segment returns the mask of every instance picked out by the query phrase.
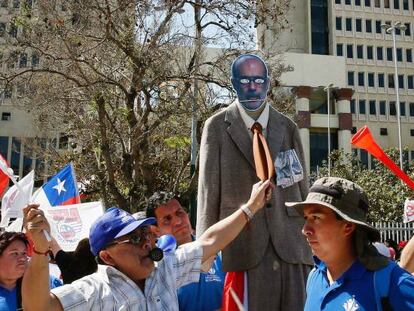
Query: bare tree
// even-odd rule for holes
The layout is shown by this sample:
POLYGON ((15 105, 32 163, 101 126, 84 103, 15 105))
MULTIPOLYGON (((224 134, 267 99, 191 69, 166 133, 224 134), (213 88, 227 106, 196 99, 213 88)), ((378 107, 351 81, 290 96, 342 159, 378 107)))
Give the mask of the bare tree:
MULTIPOLYGON (((71 147, 66 153, 52 151, 53 166, 61 166, 69 160, 74 161, 78 179, 85 184, 86 192, 103 198, 107 206, 115 204, 126 210, 136 211, 151 193, 160 188, 176 192, 190 192, 195 190, 195 174, 190 174, 190 119, 195 116, 200 124, 220 105, 232 98, 229 80, 229 63, 238 53, 255 47, 254 31, 258 24, 268 22, 285 24, 284 14, 289 8, 291 0, 279 1, 271 7, 247 0, 196 0, 192 1, 146 0, 38 0, 36 8, 24 8, 14 19, 14 25, 22 30, 14 41, 14 53, 2 61, 15 62, 19 55, 33 55, 41 60, 28 67, 9 68, 8 72, 0 76, 4 85, 25 85, 25 95, 18 104, 32 113, 44 134, 60 131, 68 135, 71 147)), ((284 67, 276 61, 271 67, 273 79, 277 79, 284 67)), ((275 59, 269 51, 262 51, 263 57, 275 59)))

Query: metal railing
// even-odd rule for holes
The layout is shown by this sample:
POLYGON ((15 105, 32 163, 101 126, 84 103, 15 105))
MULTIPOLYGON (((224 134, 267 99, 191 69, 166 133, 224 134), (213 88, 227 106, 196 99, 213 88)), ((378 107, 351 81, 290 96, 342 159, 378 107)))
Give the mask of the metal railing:
POLYGON ((384 241, 388 239, 392 239, 398 243, 403 240, 408 241, 414 234, 414 223, 386 222, 374 222, 370 224, 380 231, 381 235, 381 241, 384 241))

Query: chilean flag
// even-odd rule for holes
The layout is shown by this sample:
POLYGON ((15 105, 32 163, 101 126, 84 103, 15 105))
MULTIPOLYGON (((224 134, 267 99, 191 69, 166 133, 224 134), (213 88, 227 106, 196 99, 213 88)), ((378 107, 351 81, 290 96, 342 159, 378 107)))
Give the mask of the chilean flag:
POLYGON ((75 204, 80 203, 80 198, 77 185, 76 178, 73 167, 71 162, 55 175, 45 184, 34 193, 31 199, 31 202, 39 204, 43 207, 47 207, 65 205, 75 204))
MULTIPOLYGON (((9 166, 5 158, 0 154, 0 198, 1 198, 3 194, 5 189, 8 187, 9 183, 10 174, 9 170, 10 170, 9 166)), ((13 175, 12 171, 11 174, 12 175, 13 175)))

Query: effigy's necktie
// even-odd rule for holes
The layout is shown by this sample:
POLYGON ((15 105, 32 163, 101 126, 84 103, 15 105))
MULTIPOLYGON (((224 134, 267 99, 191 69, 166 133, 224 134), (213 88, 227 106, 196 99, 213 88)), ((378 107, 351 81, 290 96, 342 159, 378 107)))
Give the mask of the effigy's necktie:
POLYGON ((262 126, 257 122, 250 128, 253 133, 253 154, 256 172, 257 175, 262 182, 273 177, 275 173, 275 171, 271 154, 265 138, 262 133, 262 126))

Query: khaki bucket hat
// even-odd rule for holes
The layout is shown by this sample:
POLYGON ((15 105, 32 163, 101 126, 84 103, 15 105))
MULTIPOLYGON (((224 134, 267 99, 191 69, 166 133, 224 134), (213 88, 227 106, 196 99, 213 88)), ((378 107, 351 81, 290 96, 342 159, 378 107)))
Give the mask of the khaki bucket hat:
POLYGON ((367 214, 369 206, 369 202, 367 196, 361 187, 355 183, 348 180, 336 177, 324 177, 317 180, 310 189, 305 201, 301 202, 285 202, 286 206, 295 208, 302 216, 304 206, 312 204, 322 205, 331 209, 339 215, 345 220, 357 224, 362 229, 366 230, 368 234, 368 238, 372 241, 376 241, 380 239, 380 232, 376 229, 367 223, 367 214))

